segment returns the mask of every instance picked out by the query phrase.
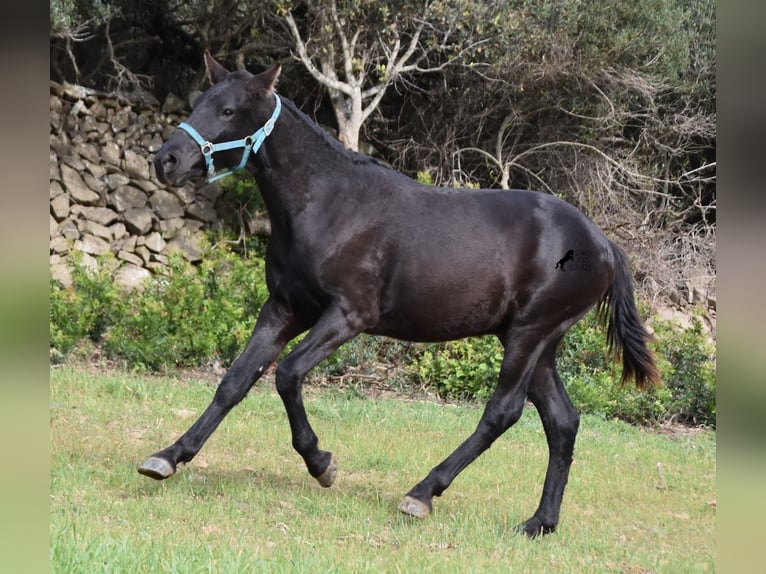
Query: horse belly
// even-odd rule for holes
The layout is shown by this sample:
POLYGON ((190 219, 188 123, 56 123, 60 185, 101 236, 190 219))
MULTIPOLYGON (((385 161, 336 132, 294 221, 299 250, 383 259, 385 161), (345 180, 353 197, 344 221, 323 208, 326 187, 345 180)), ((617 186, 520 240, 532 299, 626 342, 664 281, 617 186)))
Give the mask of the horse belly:
POLYGON ((463 337, 502 332, 511 310, 508 282, 495 270, 491 277, 482 274, 480 269, 474 269, 472 273, 452 273, 443 275, 436 273, 421 272, 407 281, 400 281, 390 286, 382 302, 380 318, 372 333, 413 341, 440 341, 458 339, 463 337))

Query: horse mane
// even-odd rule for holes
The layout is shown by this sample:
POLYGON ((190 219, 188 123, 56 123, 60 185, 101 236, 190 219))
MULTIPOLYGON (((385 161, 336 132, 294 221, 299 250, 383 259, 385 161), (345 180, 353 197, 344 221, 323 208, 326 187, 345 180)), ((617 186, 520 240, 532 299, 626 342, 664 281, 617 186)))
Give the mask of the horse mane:
POLYGON ((318 136, 321 143, 350 162, 359 165, 376 165, 394 171, 390 166, 373 157, 346 148, 338 139, 334 137, 326 130, 317 125, 315 121, 299 108, 296 103, 284 96, 280 96, 283 106, 287 108, 310 128, 312 132, 318 136))

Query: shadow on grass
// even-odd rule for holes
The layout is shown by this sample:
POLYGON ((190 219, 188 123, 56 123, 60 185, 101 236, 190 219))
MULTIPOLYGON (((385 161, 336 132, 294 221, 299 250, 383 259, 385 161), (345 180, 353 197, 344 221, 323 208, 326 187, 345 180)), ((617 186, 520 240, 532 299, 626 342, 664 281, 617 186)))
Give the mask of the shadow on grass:
MULTIPOLYGON (((253 493, 258 493, 258 497, 297 499, 308 499, 314 502, 324 499, 328 500, 328 511, 339 501, 346 499, 361 506, 396 511, 405 493, 412 485, 403 485, 402 492, 390 492, 373 473, 369 474, 370 480, 366 482, 359 479, 359 473, 355 473, 352 479, 344 480, 344 476, 340 473, 335 484, 328 488, 323 488, 307 473, 299 474, 276 472, 266 469, 253 470, 249 469, 227 470, 179 466, 177 473, 166 480, 157 481, 135 473, 135 479, 124 487, 123 496, 130 499, 157 498, 168 496, 190 496, 197 500, 220 501, 223 495, 238 500, 256 498, 253 493)), ((415 523, 417 519, 407 519, 415 523)))

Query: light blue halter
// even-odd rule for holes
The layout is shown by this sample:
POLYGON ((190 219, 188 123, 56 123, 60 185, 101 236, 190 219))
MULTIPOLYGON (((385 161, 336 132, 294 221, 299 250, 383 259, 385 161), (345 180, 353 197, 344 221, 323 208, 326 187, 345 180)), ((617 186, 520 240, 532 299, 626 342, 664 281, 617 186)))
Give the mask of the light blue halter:
POLYGON ((272 130, 281 111, 281 100, 275 92, 276 108, 263 127, 258 130, 253 134, 242 139, 212 144, 204 139, 195 128, 184 122, 177 126, 189 134, 200 147, 206 162, 208 182, 212 182, 245 168, 251 152, 256 153, 272 130), (240 148, 244 148, 240 163, 235 167, 216 174, 214 164, 213 153, 221 151, 240 148))

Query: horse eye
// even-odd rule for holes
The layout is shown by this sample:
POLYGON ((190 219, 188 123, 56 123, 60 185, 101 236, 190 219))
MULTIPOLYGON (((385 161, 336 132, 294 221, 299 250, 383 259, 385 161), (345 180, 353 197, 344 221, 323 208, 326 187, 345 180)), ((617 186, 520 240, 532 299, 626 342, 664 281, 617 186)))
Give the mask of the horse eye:
POLYGON ((230 108, 224 108, 221 113, 224 117, 230 117, 234 115, 234 110, 230 108))

